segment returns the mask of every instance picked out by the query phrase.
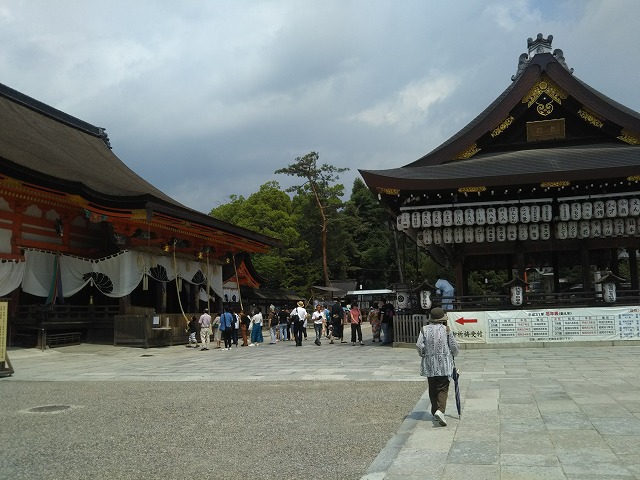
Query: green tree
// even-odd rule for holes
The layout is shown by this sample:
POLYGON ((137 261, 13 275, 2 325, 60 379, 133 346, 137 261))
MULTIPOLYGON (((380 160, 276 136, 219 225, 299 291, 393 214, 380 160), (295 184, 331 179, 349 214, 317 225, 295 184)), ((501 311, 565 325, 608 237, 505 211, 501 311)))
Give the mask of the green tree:
POLYGON ((271 288, 282 288, 287 289, 294 288, 301 293, 299 287, 307 284, 307 270, 305 266, 312 256, 309 246, 302 237, 297 226, 299 222, 299 217, 294 208, 291 198, 284 192, 276 181, 269 181, 261 186, 258 192, 252 194, 246 199, 242 196, 231 195, 229 203, 219 206, 211 211, 211 215, 219 219, 281 240, 283 244, 282 249, 272 250, 264 254, 254 254, 252 258, 255 268, 267 281, 265 286, 271 288))
POLYGON ((339 174, 349 168, 340 168, 325 164, 318 166, 319 154, 315 152, 311 152, 302 157, 297 157, 293 163, 287 167, 277 170, 275 174, 284 174, 298 177, 305 180, 302 185, 290 187, 287 191, 300 194, 310 193, 314 199, 320 218, 321 251, 322 265, 325 286, 330 285, 327 255, 327 238, 329 218, 332 208, 338 201, 345 188, 341 185, 330 185, 339 179, 339 174))

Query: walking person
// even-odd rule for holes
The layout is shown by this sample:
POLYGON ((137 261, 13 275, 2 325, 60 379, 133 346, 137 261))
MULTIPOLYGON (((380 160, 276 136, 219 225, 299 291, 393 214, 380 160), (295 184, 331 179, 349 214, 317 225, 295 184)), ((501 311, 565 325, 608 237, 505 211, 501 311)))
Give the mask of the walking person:
POLYGON ((381 342, 381 332, 380 313, 380 309, 381 303, 374 303, 372 307, 368 314, 367 319, 371 326, 372 334, 373 338, 372 342, 381 342))
POLYGON ((453 357, 457 356, 459 349, 458 345, 447 323, 447 317, 443 309, 438 307, 431 310, 428 322, 422 329, 416 344, 417 351, 421 357, 421 375, 427 377, 429 394, 431 405, 431 413, 441 426, 446 426, 447 422, 444 416, 446 407, 450 377, 453 372, 453 357))
POLYGON ((381 324, 383 336, 383 341, 381 345, 392 345, 394 340, 393 339, 393 319, 395 315, 395 310, 392 304, 383 298, 382 301, 383 306, 381 308, 381 324))
POLYGON ((231 339, 232 343, 236 348, 238 345, 238 332, 240 328, 240 322, 238 313, 234 312, 232 312, 233 318, 234 320, 232 324, 231 331, 231 339))
POLYGON ((304 302, 298 300, 297 307, 291 311, 290 315, 292 322, 294 338, 297 346, 302 346, 303 326, 306 321, 307 312, 304 306, 304 302))
POLYGON ((359 308, 357 303, 353 302, 349 311, 351 326, 351 342, 355 347, 356 341, 356 335, 360 345, 364 345, 361 326, 362 320, 361 312, 359 308))
POLYGON ((256 346, 263 342, 263 336, 262 332, 263 322, 263 316, 260 307, 257 307, 254 314, 251 319, 251 342, 248 346, 256 346))
POLYGON ((344 313, 343 308, 340 303, 334 303, 331 308, 330 335, 330 343, 333 344, 335 338, 341 340, 341 343, 347 343, 343 339, 343 325, 342 325, 344 313))
POLYGON ((270 333, 270 344, 277 344, 277 336, 279 321, 278 315, 275 311, 275 307, 269 311, 268 318, 270 333))
POLYGON ((192 316, 188 324, 188 332, 189 334, 188 339, 188 343, 187 347, 191 347, 196 348, 198 347, 197 337, 198 323, 196 317, 192 316))
POLYGON ((325 334, 327 339, 331 338, 330 337, 329 327, 331 318, 331 313, 326 303, 322 305, 325 321, 325 334))
POLYGON ((248 346, 249 344, 248 340, 249 336, 249 327, 251 322, 249 317, 246 314, 242 308, 239 312, 241 334, 243 341, 242 347, 248 346))
POLYGON ((315 335, 316 337, 314 342, 317 346, 321 345, 322 332, 324 328, 326 321, 325 322, 324 312, 321 304, 318 304, 315 311, 313 313, 311 318, 313 322, 314 326, 315 335))
POLYGON ((288 336, 289 313, 289 309, 283 306, 278 313, 278 325, 279 329, 280 341, 284 341, 289 339, 288 336))
POLYGON ((222 334, 220 328, 220 314, 216 314, 216 316, 212 323, 213 339, 213 340, 216 344, 216 349, 221 349, 222 339, 222 334))
POLYGON ((232 333, 233 325, 235 321, 234 316, 232 313, 231 307, 226 306, 223 313, 220 318, 220 328, 224 342, 224 350, 227 351, 231 349, 232 341, 232 333))
POLYGON ((201 351, 209 350, 210 339, 211 331, 211 327, 212 319, 209 313, 208 309, 205 308, 202 315, 200 317, 198 322, 200 326, 201 343, 202 345, 201 351))

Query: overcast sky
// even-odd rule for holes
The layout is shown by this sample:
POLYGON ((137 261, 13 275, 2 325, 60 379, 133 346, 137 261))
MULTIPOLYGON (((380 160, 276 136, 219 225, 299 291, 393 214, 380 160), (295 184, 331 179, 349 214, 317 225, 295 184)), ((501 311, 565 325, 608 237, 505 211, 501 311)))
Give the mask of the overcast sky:
POLYGON ((231 193, 247 197, 267 181, 276 180, 285 188, 295 179, 273 173, 311 151, 319 152, 321 162, 351 169, 339 177, 349 194, 358 169, 383 169, 403 166, 426 154, 467 124, 509 86, 528 37, 553 34, 553 48, 562 48, 567 64, 581 80, 629 108, 640 111, 640 1, 636 0, 334 0, 165 0, 0 0, 0 82, 107 131, 114 151, 131 169, 178 201, 205 213, 229 200, 231 193))

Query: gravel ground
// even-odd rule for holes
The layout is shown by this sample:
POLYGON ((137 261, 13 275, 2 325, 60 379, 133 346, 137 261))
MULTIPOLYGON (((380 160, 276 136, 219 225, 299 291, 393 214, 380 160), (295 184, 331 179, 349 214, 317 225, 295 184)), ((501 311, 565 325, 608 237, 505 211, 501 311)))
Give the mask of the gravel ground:
POLYGON ((371 463, 393 435, 424 392, 426 385, 420 382, 180 382, 27 382, 12 381, 0 384, 0 479, 28 479, 163 479, 203 478, 226 479, 357 479, 363 476, 371 463), (69 407, 57 412, 31 412, 32 407, 55 406, 69 407))

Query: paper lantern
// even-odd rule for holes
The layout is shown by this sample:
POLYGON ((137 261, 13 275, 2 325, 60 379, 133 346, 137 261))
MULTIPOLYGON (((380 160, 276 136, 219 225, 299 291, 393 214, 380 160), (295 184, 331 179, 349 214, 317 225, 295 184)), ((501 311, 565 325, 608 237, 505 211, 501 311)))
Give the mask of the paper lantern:
POLYGON ((520 207, 519 212, 520 221, 523 223, 528 223, 531 221, 530 212, 530 206, 526 205, 524 205, 520 207))
POLYGON ((541 207, 542 215, 541 217, 543 222, 551 222, 553 218, 553 215, 552 206, 548 204, 546 204, 541 207))
POLYGON ((613 218, 617 216, 617 204, 616 200, 610 199, 605 202, 605 213, 606 217, 611 218, 613 218))
POLYGON ((475 221, 475 213, 473 209, 472 208, 468 208, 464 210, 465 221, 465 225, 474 225, 475 221))
POLYGON ((477 208, 475 212, 475 216, 476 224, 481 226, 485 224, 486 222, 486 212, 484 208, 477 208))
POLYGON ((592 220, 590 223, 590 227, 591 229, 590 234, 590 238, 600 238, 602 235, 602 224, 600 220, 592 220))
POLYGON ((436 229, 433 230, 433 243, 437 245, 442 245, 443 241, 442 232, 441 230, 436 228, 436 229))
POLYGON ((436 228, 437 228, 442 226, 442 212, 437 210, 436 210, 432 212, 432 226, 436 228))
POLYGON ((425 229, 423 232, 423 240, 426 246, 427 245, 431 245, 433 242, 433 233, 431 229, 425 229))
POLYGON ((605 205, 603 201, 599 200, 594 202, 593 203, 593 217, 597 219, 601 219, 605 217, 605 205))
POLYGON ((495 208, 494 207, 490 207, 486 209, 486 220, 488 224, 492 225, 496 223, 497 221, 497 213, 495 208))
POLYGON ((475 242, 480 243, 484 242, 485 240, 485 234, 484 227, 480 226, 476 226, 474 229, 474 236, 475 242))
POLYGON ((510 288, 511 294, 511 301, 512 305, 517 306, 518 306, 522 305, 523 301, 524 293, 523 287, 519 285, 515 285, 510 288))
POLYGON ((571 220, 577 221, 581 219, 582 209, 582 208, 580 203, 574 203, 570 204, 571 220))
POLYGON ((454 210, 454 225, 456 226, 460 226, 464 225, 464 214, 463 210, 459 209, 455 209, 457 210, 454 210))
POLYGON ((563 240, 567 239, 568 235, 568 226, 566 222, 558 222, 556 225, 556 238, 562 240, 563 240))
POLYGON ((609 237, 613 236, 614 232, 613 225, 613 220, 609 218, 605 218, 607 219, 602 220, 602 233, 605 237, 609 237))
POLYGON ((539 226, 537 223, 533 223, 529 225, 529 238, 534 241, 537 241, 540 237, 540 231, 539 226))
POLYGON ((491 225, 490 225, 486 227, 485 228, 485 238, 487 242, 494 242, 496 239, 496 230, 495 226, 491 225))
POLYGON ((568 203, 563 203, 559 205, 559 217, 561 221, 568 221, 571 217, 570 207, 568 203))
POLYGON ((421 231, 419 231, 416 236, 416 242, 417 246, 421 247, 425 246, 424 241, 424 233, 421 231))
POLYGON ((567 223, 567 227, 568 235, 567 233, 568 238, 574 239, 577 238, 578 234, 578 225, 576 221, 570 221, 568 222, 567 223))
POLYGON ((429 290, 424 290, 420 292, 420 299, 421 307, 426 310, 428 310, 432 307, 431 294, 432 292, 429 290))
POLYGON ((453 242, 453 229, 450 227, 446 227, 442 229, 443 242, 446 244, 452 244, 453 242))
POLYGON ((584 202, 581 204, 582 214, 581 212, 582 219, 586 220, 590 220, 592 218, 593 214, 593 206, 591 202, 584 202))
POLYGON ((453 212, 450 210, 444 210, 442 213, 442 223, 445 227, 449 227, 454 224, 453 223, 453 212))
POLYGON ((511 224, 506 227, 506 230, 507 240, 511 241, 515 241, 518 237, 518 233, 517 226, 511 224))
POLYGON ((496 228, 496 239, 498 242, 502 242, 506 241, 507 237, 506 232, 506 227, 503 225, 498 225, 496 228))
POLYGON ((497 219, 499 224, 504 224, 508 223, 508 209, 505 207, 499 207, 497 210, 497 219))
POLYGON ((422 227, 424 228, 428 228, 432 226, 432 218, 431 213, 428 209, 422 213, 422 227))
POLYGON ((619 199, 617 202, 617 215, 620 217, 625 217, 629 215, 629 202, 628 200, 623 198, 624 199, 619 199))
POLYGON ((635 216, 639 216, 640 214, 640 199, 638 198, 631 198, 629 202, 629 211, 630 215, 635 216))
POLYGON ((586 220, 583 220, 579 222, 578 227, 579 231, 578 236, 578 238, 589 238, 590 234, 590 222, 586 220))
POLYGON ((614 221, 613 229, 614 231, 613 235, 616 236, 624 236, 625 232, 625 226, 624 219, 622 218, 615 218, 614 221))
POLYGON ((516 206, 512 206, 508 208, 509 222, 509 223, 513 224, 517 224, 518 223, 519 213, 519 208, 516 206))
POLYGON ((550 224, 546 223, 542 223, 541 225, 540 223, 540 238, 545 241, 550 239, 551 237, 551 229, 550 224))
POLYGON ((602 284, 602 293, 603 299, 605 303, 615 303, 616 299, 616 287, 615 283, 611 282, 607 282, 602 284))
POLYGON ((420 228, 421 226, 421 213, 419 212, 412 212, 411 217, 411 224, 413 228, 420 228))
POLYGON ((532 205, 530 208, 530 221, 536 223, 540 221, 541 219, 541 207, 538 205, 532 205))
POLYGON ((452 226, 453 222, 453 212, 450 210, 444 210, 442 213, 442 222, 445 227, 449 227, 452 226))
POLYGON ((518 240, 523 241, 524 241, 528 240, 529 236, 529 232, 528 227, 526 224, 520 224, 516 227, 518 228, 518 232, 517 236, 518 240))
POLYGON ((464 227, 464 231, 465 243, 473 243, 474 241, 474 229, 473 227, 467 226, 468 227, 464 227))
POLYGON ((636 220, 633 218, 626 218, 625 221, 625 235, 630 236, 634 236, 637 230, 636 227, 636 220))
POLYGON ((460 227, 455 227, 454 230, 454 243, 459 244, 464 243, 464 228, 460 227))

